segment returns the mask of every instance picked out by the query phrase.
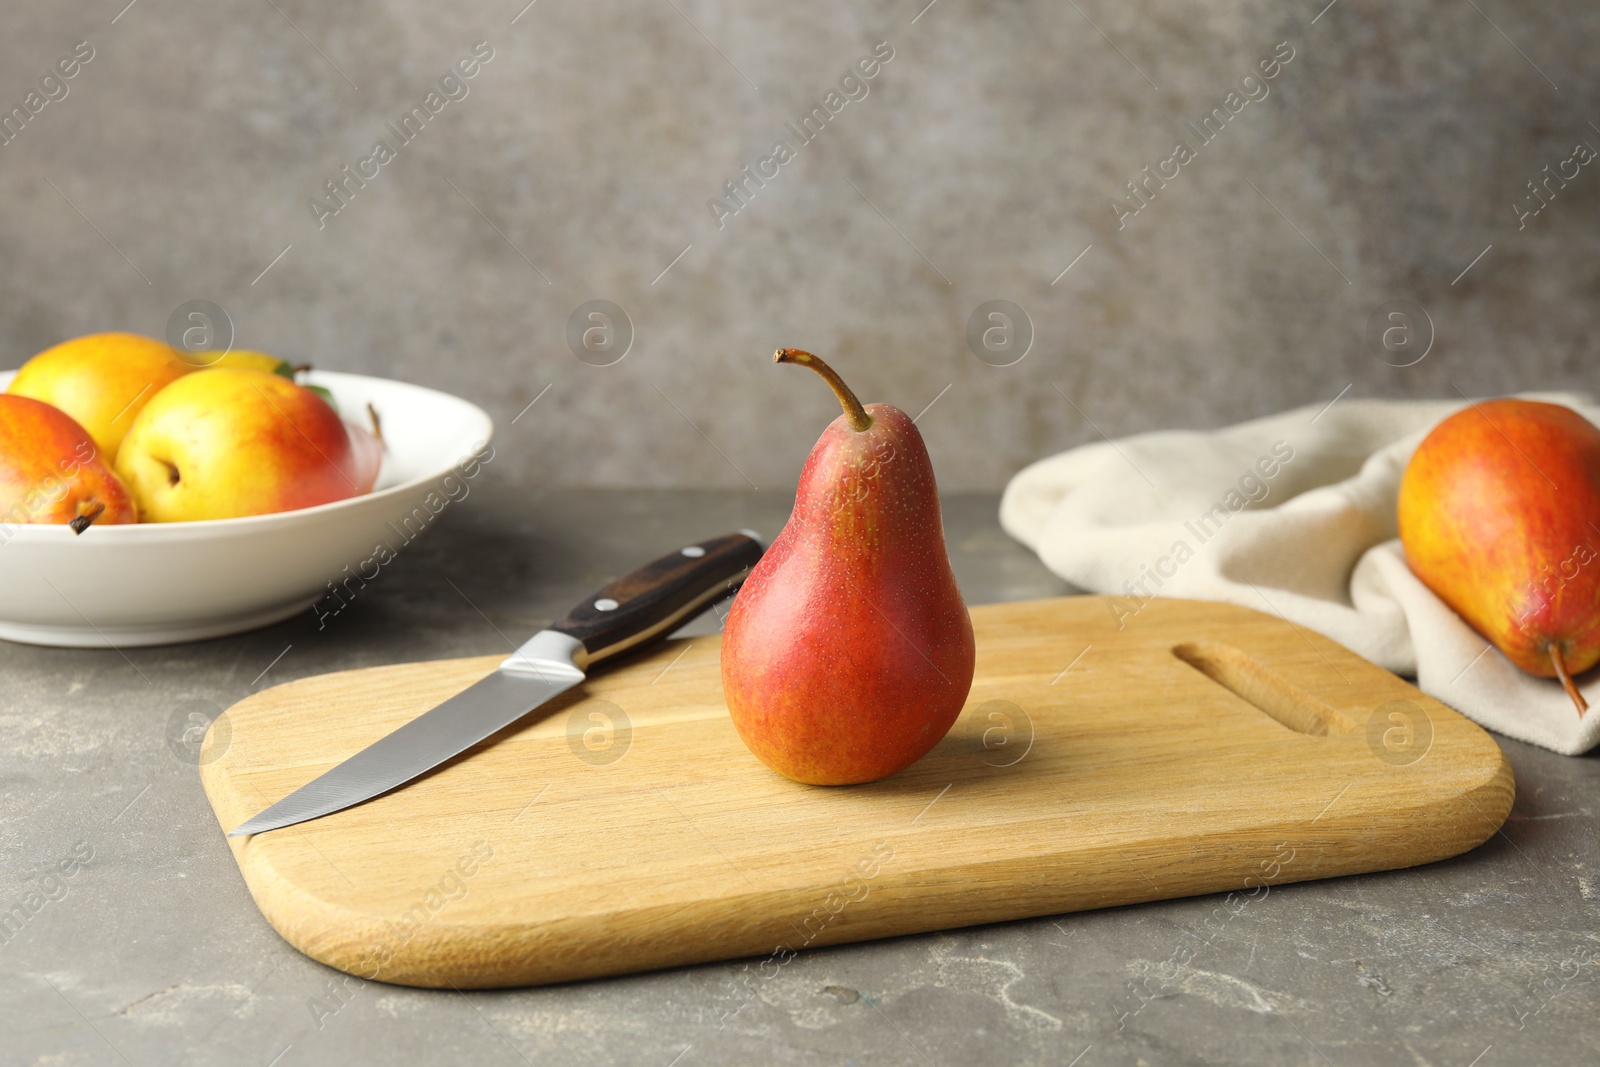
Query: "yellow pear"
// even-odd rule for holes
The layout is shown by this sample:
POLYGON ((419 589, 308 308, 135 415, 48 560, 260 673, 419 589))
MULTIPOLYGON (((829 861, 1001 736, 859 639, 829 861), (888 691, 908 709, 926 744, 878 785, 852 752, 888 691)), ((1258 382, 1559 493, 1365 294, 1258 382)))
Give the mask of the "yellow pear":
POLYGON ((111 461, 142 408, 165 386, 195 369, 164 342, 131 333, 109 332, 83 336, 58 344, 33 356, 18 372, 6 392, 46 402, 66 413, 91 435, 101 455, 111 461))
POLYGON ((212 361, 203 365, 205 369, 229 367, 261 371, 293 380, 293 368, 288 362, 276 356, 261 351, 238 349, 230 349, 212 361))
POLYGON ((145 406, 123 443, 115 467, 134 497, 142 521, 166 522, 229 518, 292 510, 336 501, 369 492, 378 468, 354 442, 349 425, 315 392, 280 376, 249 369, 224 367, 200 371, 172 384, 145 406))

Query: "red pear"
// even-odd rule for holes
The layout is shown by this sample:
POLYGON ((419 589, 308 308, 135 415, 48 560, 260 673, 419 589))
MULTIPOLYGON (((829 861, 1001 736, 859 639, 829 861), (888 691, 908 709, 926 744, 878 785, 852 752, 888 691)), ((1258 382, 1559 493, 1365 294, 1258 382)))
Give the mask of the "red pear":
POLYGON ((127 490, 98 451, 94 439, 78 422, 51 404, 20 395, 0 394, 0 524, 67 524, 80 535, 90 524, 112 525, 136 522, 135 508, 127 490))
POLYGON ((1559 678, 1582 715, 1588 706, 1571 677, 1600 663, 1600 430, 1569 408, 1549 403, 1504 399, 1473 404, 1439 423, 1418 446, 1403 475, 1398 502, 1399 533, 1410 567, 1425 584, 1519 668, 1534 675, 1559 678))
POLYGON ((774 360, 807 366, 828 381, 845 409, 820 438, 802 469, 793 515, 743 585, 729 612, 722 646, 721 677, 734 726, 751 751, 772 769, 801 782, 826 785, 868 782, 899 772, 935 747, 959 716, 972 683, 975 653, 972 625, 949 563, 933 470, 922 437, 907 414, 885 403, 863 406, 833 370, 810 353, 784 348, 774 360))

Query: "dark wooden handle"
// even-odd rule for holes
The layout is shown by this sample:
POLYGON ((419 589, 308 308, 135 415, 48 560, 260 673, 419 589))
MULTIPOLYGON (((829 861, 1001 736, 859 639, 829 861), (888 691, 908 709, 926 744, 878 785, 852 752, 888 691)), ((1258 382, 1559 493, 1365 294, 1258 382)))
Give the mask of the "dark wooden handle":
POLYGON ((707 540, 676 550, 609 583, 550 627, 579 640, 584 646, 589 664, 664 635, 737 589, 764 551, 764 544, 749 532, 736 532, 707 540))

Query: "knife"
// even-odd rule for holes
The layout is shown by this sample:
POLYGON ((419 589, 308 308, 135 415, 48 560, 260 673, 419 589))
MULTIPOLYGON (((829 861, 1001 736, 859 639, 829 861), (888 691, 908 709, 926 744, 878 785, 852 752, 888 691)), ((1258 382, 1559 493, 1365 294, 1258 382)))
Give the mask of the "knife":
POLYGON ((756 533, 746 530, 686 546, 609 583, 550 627, 534 635, 486 677, 365 748, 229 832, 229 837, 259 833, 292 825, 340 811, 400 787, 516 721, 582 682, 593 664, 663 637, 737 589, 764 552, 765 544, 756 533))

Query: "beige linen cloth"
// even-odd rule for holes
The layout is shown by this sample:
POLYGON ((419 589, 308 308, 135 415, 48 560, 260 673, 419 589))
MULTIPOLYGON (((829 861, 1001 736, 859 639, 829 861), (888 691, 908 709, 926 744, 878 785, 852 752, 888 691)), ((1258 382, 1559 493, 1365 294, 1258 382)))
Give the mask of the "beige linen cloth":
MULTIPOLYGON (((1037 552, 1051 570, 1081 588, 1114 597, 1107 609, 1123 625, 1135 625, 1139 608, 1153 595, 1223 601, 1275 614, 1322 633, 1396 673, 1416 677, 1420 688, 1491 730, 1566 754, 1580 754, 1600 743, 1600 668, 1577 679, 1595 709, 1581 718, 1558 682, 1523 674, 1412 575, 1397 539, 1396 492, 1407 460, 1428 429, 1467 401, 1381 401, 1343 398, 1328 407, 1312 406, 1210 432, 1168 431, 1094 443, 1034 463, 1012 478, 1001 501, 1000 522, 1008 533, 1037 552)), ((1531 393, 1527 397, 1566 404, 1600 425, 1600 411, 1587 396, 1531 393)))

